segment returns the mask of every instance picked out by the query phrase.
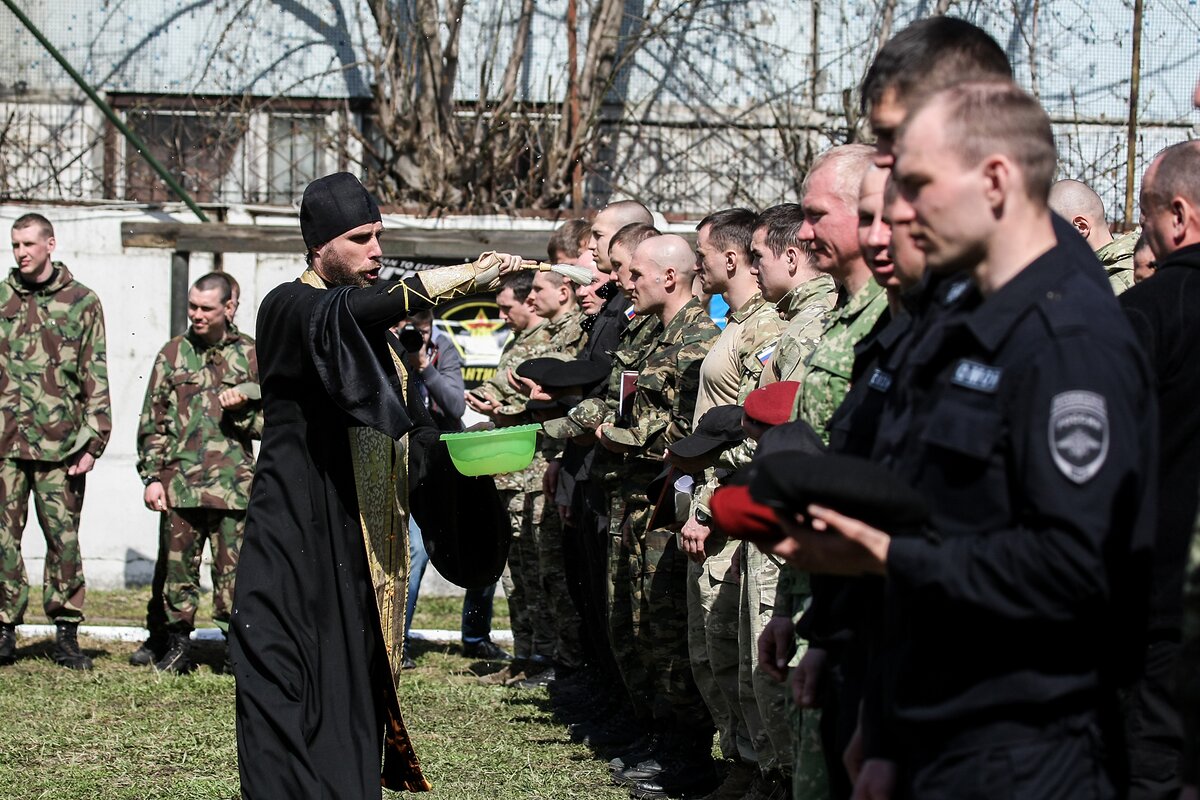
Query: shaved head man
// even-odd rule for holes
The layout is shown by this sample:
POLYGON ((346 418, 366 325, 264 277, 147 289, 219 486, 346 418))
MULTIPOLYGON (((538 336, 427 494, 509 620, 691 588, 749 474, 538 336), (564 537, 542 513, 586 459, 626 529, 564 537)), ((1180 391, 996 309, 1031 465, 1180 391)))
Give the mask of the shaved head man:
POLYGON ((1049 207, 1073 225, 1095 251, 1114 240, 1106 220, 1104 204, 1098 194, 1085 183, 1071 179, 1063 179, 1052 186, 1049 198, 1049 207))
POLYGON ((1049 202, 1050 209, 1067 221, 1083 238, 1096 254, 1106 272, 1114 293, 1120 294, 1134 284, 1134 253, 1138 235, 1132 232, 1114 239, 1106 221, 1104 203, 1097 193, 1086 184, 1077 180, 1065 179, 1054 184, 1050 191, 1049 202))
POLYGON ((635 223, 653 225, 653 216, 647 208, 637 201, 626 200, 612 203, 599 212, 593 221, 588 246, 600 270, 605 273, 612 273, 612 267, 609 257, 609 243, 612 236, 623 227, 635 223))
POLYGON ((693 251, 687 241, 676 235, 661 235, 646 239, 635 248, 630 267, 633 304, 638 313, 658 314, 666 322, 692 298, 692 282, 695 272, 695 259, 693 251))
POLYGON ((626 454, 618 487, 621 503, 613 505, 613 531, 638 530, 640 545, 626 558, 636 560, 629 570, 613 574, 611 624, 624 631, 636 630, 638 658, 653 682, 653 729, 665 742, 652 758, 661 769, 646 769, 643 763, 615 773, 613 778, 627 783, 636 797, 694 796, 711 791, 717 780, 712 757, 713 721, 697 685, 689 655, 686 593, 687 561, 669 530, 654 527, 651 518, 652 502, 644 487, 661 471, 664 448, 691 432, 701 361, 720 332, 692 293, 694 255, 687 241, 676 235, 660 235, 642 241, 633 251, 630 266, 633 303, 639 315, 654 316, 663 328, 639 362, 639 374, 631 398, 628 427, 617 427, 608 420, 597 429, 602 447, 626 454))

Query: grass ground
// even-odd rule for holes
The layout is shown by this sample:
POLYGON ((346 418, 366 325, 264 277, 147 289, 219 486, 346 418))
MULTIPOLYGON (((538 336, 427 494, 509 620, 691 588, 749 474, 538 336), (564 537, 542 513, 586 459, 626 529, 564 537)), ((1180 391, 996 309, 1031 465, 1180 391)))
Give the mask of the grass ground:
MULTIPOLYGON (((187 677, 165 676, 126 664, 136 644, 81 638, 81 644, 97 665, 92 673, 75 673, 52 665, 50 639, 19 638, 18 663, 0 671, 0 733, 0 795, 28 800, 225 800, 239 797, 236 757, 233 678, 217 673, 222 656, 219 643, 197 642, 200 669, 187 677)), ((484 671, 484 666, 462 656, 457 645, 423 645, 417 650, 418 669, 405 673, 400 689, 407 724, 436 797, 446 800, 496 800, 584 798, 602 800, 629 796, 610 784, 606 766, 585 748, 571 743, 563 726, 552 718, 546 690, 516 690, 479 685, 472 670, 484 671)), ((88 592, 88 624, 140 624, 148 591, 88 592)), ((454 598, 422 598, 415 626, 456 629, 460 602, 454 598)), ((507 627, 504 604, 498 598, 496 628, 507 627)), ((27 622, 44 622, 31 613, 27 622)))

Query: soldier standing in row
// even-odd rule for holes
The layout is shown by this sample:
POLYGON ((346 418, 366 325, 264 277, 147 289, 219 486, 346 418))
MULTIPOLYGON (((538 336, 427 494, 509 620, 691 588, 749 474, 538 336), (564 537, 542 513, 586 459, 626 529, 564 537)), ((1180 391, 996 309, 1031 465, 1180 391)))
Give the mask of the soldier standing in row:
POLYGON ((194 668, 190 656, 190 634, 195 625, 200 567, 205 539, 210 540, 214 594, 214 622, 227 635, 232 605, 237 564, 254 465, 252 440, 260 437, 262 425, 254 341, 226 321, 232 312, 231 284, 222 274, 212 273, 197 280, 188 294, 189 331, 170 340, 157 354, 146 392, 137 436, 138 472, 145 486, 145 507, 160 514, 160 541, 155 584, 162 584, 162 608, 148 607, 148 625, 152 635, 131 658, 131 664, 146 664, 157 656, 156 669, 183 674, 194 668), (164 638, 166 646, 160 654, 155 648, 164 638))
MULTIPOLYGON (((539 499, 541 492, 541 476, 546 464, 539 453, 525 470, 493 476, 508 510, 512 528, 512 540, 507 567, 502 582, 509 604, 515 660, 499 671, 482 677, 484 683, 503 683, 521 679, 534 669, 534 624, 547 625, 546 620, 536 620, 537 610, 531 603, 537 599, 537 562, 535 525, 544 511, 539 499)), ((499 426, 527 422, 526 405, 529 398, 511 386, 508 374, 523 362, 548 352, 552 347, 546 321, 537 315, 532 303, 533 275, 525 272, 504 277, 496 299, 501 317, 513 335, 506 343, 499 359, 495 375, 485 383, 465 393, 466 402, 473 410, 487 415, 499 426)))
POLYGON ((663 328, 648 350, 637 378, 627 427, 613 414, 597 431, 602 447, 625 456, 621 465, 623 514, 613 520, 613 538, 626 540, 629 554, 628 583, 612 587, 628 596, 636 651, 655 688, 654 731, 663 738, 653 760, 619 774, 617 779, 634 786, 634 796, 650 798, 712 786, 716 781, 711 755, 713 722, 692 675, 688 649, 686 591, 687 561, 671 531, 651 526, 652 501, 645 488, 662 469, 665 447, 691 432, 701 364, 719 331, 693 293, 694 257, 688 242, 677 236, 656 236, 635 247, 630 268, 636 312, 657 317, 663 328))
POLYGON ((21 622, 30 596, 21 550, 29 492, 33 491, 36 512, 47 546, 43 602, 46 615, 56 623, 55 663, 74 669, 91 670, 93 662, 78 649, 77 637, 86 591, 78 533, 86 476, 106 446, 111 430, 103 312, 97 295, 75 280, 65 265, 51 260, 57 243, 51 222, 37 213, 19 217, 12 227, 12 244, 16 267, 0 286, 0 406, 3 416, 0 444, 0 504, 5 509, 0 531, 0 664, 12 663, 15 657, 15 626, 21 622))

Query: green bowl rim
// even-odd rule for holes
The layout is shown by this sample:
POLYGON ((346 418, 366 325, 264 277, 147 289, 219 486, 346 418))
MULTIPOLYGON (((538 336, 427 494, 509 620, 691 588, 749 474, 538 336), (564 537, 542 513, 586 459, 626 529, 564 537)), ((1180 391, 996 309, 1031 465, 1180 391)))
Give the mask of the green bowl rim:
POLYGON ((538 423, 533 423, 524 425, 501 427, 488 430, 455 432, 451 433, 444 433, 440 435, 440 441, 446 441, 479 438, 483 438, 487 436, 492 436, 502 433, 510 433, 523 432, 531 430, 540 430, 542 426, 538 423))

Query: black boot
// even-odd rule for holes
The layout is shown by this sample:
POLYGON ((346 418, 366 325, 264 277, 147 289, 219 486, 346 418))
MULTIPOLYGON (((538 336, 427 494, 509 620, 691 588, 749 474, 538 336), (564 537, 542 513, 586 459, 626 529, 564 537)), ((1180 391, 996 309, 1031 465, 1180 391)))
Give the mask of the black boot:
POLYGON ((162 658, 154 665, 156 670, 163 672, 172 672, 178 674, 186 674, 194 669, 194 665, 190 658, 191 641, 189 632, 173 632, 169 633, 168 647, 162 658))
POLYGON ((134 666, 151 666, 161 659, 165 653, 168 646, 168 638, 165 632, 155 632, 150 635, 129 658, 129 663, 134 666))
POLYGON ((0 623, 0 665, 9 665, 15 662, 15 655, 16 643, 15 624, 11 623, 0 623))
POLYGON ((56 638, 54 656, 54 660, 56 664, 72 669, 85 671, 94 668, 91 659, 81 652, 77 641, 78 622, 56 621, 56 638))

